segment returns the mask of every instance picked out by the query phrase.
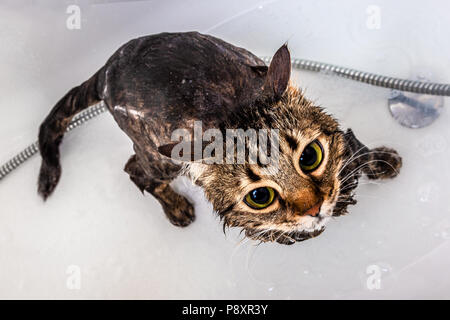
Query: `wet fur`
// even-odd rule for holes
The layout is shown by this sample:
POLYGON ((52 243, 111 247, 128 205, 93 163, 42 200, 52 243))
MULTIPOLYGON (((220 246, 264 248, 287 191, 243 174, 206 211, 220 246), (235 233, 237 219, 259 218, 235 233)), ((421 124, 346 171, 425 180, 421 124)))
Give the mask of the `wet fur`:
POLYGON ((394 178, 401 166, 401 159, 394 150, 382 147, 371 150, 358 141, 351 130, 344 133, 335 119, 305 98, 299 89, 288 85, 290 74, 290 55, 285 45, 279 49, 268 67, 258 58, 246 50, 229 44, 219 39, 194 32, 186 33, 164 33, 135 39, 122 46, 92 78, 67 93, 56 105, 40 127, 39 140, 42 162, 37 189, 45 200, 52 192, 60 179, 59 147, 66 129, 75 114, 96 102, 103 100, 119 126, 133 141, 135 153, 126 164, 125 170, 141 192, 148 191, 160 202, 167 217, 176 226, 188 226, 195 218, 193 206, 170 187, 170 182, 179 175, 186 175, 204 189, 206 196, 227 227, 239 227, 252 239, 290 244, 317 236, 322 232, 329 217, 347 213, 347 205, 356 203, 352 196, 361 175, 365 174, 371 179, 394 178), (235 165, 209 165, 191 162, 176 164, 168 158, 172 146, 171 133, 178 128, 192 128, 194 121, 202 121, 203 129, 220 128, 223 132, 228 128, 279 129, 281 134, 280 147, 280 170, 274 175, 263 166, 245 164, 235 165), (321 138, 327 147, 327 160, 319 176, 305 175, 296 168, 300 147, 317 138, 321 138), (243 205, 242 200, 246 189, 259 183, 273 183, 280 189, 280 195, 271 210, 253 211, 243 205), (324 201, 320 216, 315 217, 305 216, 304 211, 319 200, 324 201))

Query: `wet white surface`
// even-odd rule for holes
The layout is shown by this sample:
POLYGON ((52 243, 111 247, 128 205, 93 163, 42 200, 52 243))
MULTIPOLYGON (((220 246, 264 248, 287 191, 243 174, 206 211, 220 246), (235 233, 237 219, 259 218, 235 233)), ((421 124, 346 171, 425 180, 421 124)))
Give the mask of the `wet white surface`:
MULTIPOLYGON (((198 189, 192 189, 185 180, 176 184, 195 201, 197 221, 186 229, 175 228, 166 219, 157 202, 150 195, 142 196, 121 169, 132 153, 131 143, 107 113, 65 136, 62 151, 63 176, 55 192, 45 204, 35 193, 40 157, 35 157, 0 183, 0 298, 267 298, 294 299, 317 298, 450 298, 450 215, 449 196, 450 114, 447 108, 433 125, 418 131, 401 127, 391 117, 387 108, 387 90, 324 75, 295 71, 294 79, 307 95, 338 118, 344 127, 352 127, 360 139, 371 147, 383 144, 397 149, 405 160, 401 175, 393 181, 373 184, 363 181, 357 192, 358 204, 350 209, 350 215, 333 220, 320 237, 290 246, 275 244, 257 245, 240 237, 235 229, 224 236, 220 223, 198 189), (79 270, 80 282, 75 281, 79 270)), ((259 55, 270 55, 287 40, 293 56, 327 62, 398 77, 416 78, 420 73, 435 81, 450 82, 448 2, 444 1, 376 1, 377 8, 370 7, 375 1, 234 1, 218 2, 185 0, 172 2, 64 1, 3 1, 0 7, 0 163, 4 162, 36 139, 38 126, 57 100, 70 89, 92 75, 121 44, 137 36, 165 31, 196 30, 214 35, 246 48, 259 55), (74 2, 81 8, 81 30, 70 30, 66 28, 67 7, 74 2), (373 20, 374 11, 380 10, 380 20, 373 20)))

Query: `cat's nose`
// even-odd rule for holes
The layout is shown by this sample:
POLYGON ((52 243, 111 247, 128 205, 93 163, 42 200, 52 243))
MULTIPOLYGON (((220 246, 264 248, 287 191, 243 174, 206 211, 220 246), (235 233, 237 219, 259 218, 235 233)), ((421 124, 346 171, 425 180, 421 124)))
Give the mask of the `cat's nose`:
POLYGON ((319 215, 321 207, 323 203, 323 198, 312 191, 303 189, 303 190, 298 191, 295 195, 291 197, 291 201, 287 200, 293 205, 296 215, 301 216, 311 216, 315 217, 319 215))
POLYGON ((316 216, 320 213, 320 210, 323 202, 324 201, 320 200, 310 208, 305 211, 302 215, 307 215, 315 217, 316 216))

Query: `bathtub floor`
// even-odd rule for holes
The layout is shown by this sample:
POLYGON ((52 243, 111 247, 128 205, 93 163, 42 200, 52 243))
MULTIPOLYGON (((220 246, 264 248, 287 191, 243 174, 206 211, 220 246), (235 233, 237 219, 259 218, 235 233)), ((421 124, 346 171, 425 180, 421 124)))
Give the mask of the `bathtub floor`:
MULTIPOLYGON (((185 229, 174 228, 166 219, 158 203, 149 195, 142 196, 122 169, 132 152, 131 143, 109 114, 104 114, 66 136, 61 150, 63 174, 57 189, 45 204, 36 194, 36 183, 40 161, 37 155, 0 183, 0 298, 146 298, 203 298, 223 299, 268 298, 283 299, 348 298, 450 298, 450 228, 449 183, 450 127, 449 98, 441 116, 432 126, 416 130, 405 128, 395 122, 387 109, 388 91, 321 74, 295 71, 293 78, 306 94, 340 120, 344 128, 351 127, 360 139, 370 147, 385 145, 397 149, 405 161, 400 176, 392 181, 370 183, 365 179, 357 191, 358 204, 350 209, 350 215, 332 220, 321 237, 291 246, 272 244, 258 245, 239 236, 238 230, 231 230, 224 235, 219 221, 200 191, 185 180, 176 180, 176 187, 195 201, 197 221, 185 229)), ((398 77, 413 78, 423 75, 434 81, 450 82, 449 39, 450 20, 445 16, 450 8, 447 1, 411 1, 400 3, 364 1, 245 1, 210 2, 174 1, 168 3, 148 1, 76 1, 81 11, 81 29, 69 30, 66 26, 68 2, 8 1, 0 5, 0 111, 0 163, 4 162, 36 139, 38 126, 57 100, 96 71, 121 44, 137 36, 165 31, 196 30, 214 35, 246 48, 259 55, 271 55, 287 40, 292 56, 317 60, 398 77)))

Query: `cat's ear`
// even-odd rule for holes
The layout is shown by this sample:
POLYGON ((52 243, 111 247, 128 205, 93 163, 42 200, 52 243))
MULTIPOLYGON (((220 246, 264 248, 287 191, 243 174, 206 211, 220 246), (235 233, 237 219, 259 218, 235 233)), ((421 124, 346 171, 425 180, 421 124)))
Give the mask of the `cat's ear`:
POLYGON ((263 95, 267 100, 267 98, 274 101, 278 101, 286 90, 289 82, 291 70, 291 62, 290 53, 288 49, 287 44, 285 44, 279 48, 273 57, 267 72, 263 88, 263 95))
POLYGON ((172 151, 173 149, 178 143, 169 143, 171 144, 166 144, 158 147, 158 152, 162 155, 166 157, 171 158, 172 151))
POLYGON ((180 161, 186 161, 184 162, 194 161, 194 155, 193 151, 194 147, 194 143, 191 141, 184 142, 178 142, 162 145, 158 147, 158 152, 162 155, 169 158, 180 161))

